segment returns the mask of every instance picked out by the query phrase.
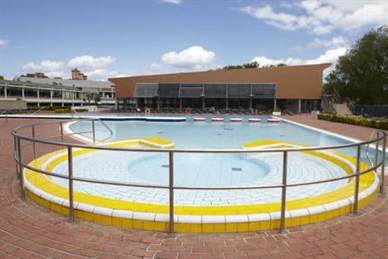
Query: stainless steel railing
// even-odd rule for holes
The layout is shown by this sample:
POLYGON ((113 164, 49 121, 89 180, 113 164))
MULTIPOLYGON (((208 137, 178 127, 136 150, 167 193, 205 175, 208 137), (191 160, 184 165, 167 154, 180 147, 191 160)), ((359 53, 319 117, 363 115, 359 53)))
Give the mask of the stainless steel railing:
MULTIPOLYGON (((132 187, 169 189, 169 229, 170 233, 174 233, 174 190, 243 190, 256 189, 281 188, 280 225, 279 230, 283 232, 285 228, 287 192, 289 187, 303 186, 324 183, 348 179, 354 179, 355 185, 353 207, 353 213, 357 213, 359 198, 359 184, 361 175, 374 171, 377 173, 380 167, 380 193, 384 192, 384 174, 386 143, 386 133, 382 131, 374 138, 367 141, 356 143, 333 146, 317 147, 306 147, 263 149, 248 150, 240 149, 166 149, 144 148, 128 148, 107 146, 91 144, 73 143, 64 138, 75 134, 90 133, 90 131, 64 134, 63 127, 63 121, 51 121, 32 124, 15 128, 11 132, 14 137, 15 151, 14 158, 16 162, 16 170, 20 183, 22 199, 24 199, 24 176, 23 169, 25 168, 38 173, 68 180, 69 202, 69 218, 74 221, 74 191, 73 187, 74 181, 98 184, 132 187), (249 153, 253 154, 258 153, 282 153, 282 175, 281 184, 273 185, 253 185, 226 187, 210 186, 197 186, 193 187, 185 186, 176 186, 174 183, 174 154, 181 154, 179 153, 200 154, 220 154, 249 153), (73 176, 73 152, 74 148, 84 148, 98 150, 125 152, 137 152, 168 153, 169 169, 169 181, 168 185, 153 185, 112 181, 104 181, 82 177, 73 176), (355 171, 351 174, 341 177, 317 181, 294 183, 287 183, 289 153, 305 151, 316 151, 341 149, 343 148, 356 148, 356 162, 355 171), (54 147, 65 147, 67 151, 68 175, 66 176, 36 168, 23 161, 23 149, 28 145, 32 144, 33 159, 37 157, 36 143, 48 145, 54 147), (377 148, 375 154, 375 163, 366 169, 361 170, 361 147, 375 144, 377 148), (36 134, 36 129, 40 126, 59 123, 59 135, 41 137, 36 134), (21 133, 26 130, 31 130, 31 135, 21 133), (381 152, 377 149, 381 145, 381 152), (22 145, 22 141, 27 143, 22 145)), ((93 138, 93 143, 96 142, 95 128, 94 124, 96 120, 91 120, 92 127, 91 131, 93 138)))

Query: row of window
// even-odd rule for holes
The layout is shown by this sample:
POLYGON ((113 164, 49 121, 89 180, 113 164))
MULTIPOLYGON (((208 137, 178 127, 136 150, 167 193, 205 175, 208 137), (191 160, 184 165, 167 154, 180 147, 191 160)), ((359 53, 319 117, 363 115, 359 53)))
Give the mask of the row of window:
POLYGON ((138 97, 142 98, 149 97, 176 98, 200 98, 202 97, 209 98, 274 98, 276 94, 276 88, 275 84, 179 84, 173 83, 169 84, 161 83, 140 83, 135 85, 135 93, 134 97, 138 97))

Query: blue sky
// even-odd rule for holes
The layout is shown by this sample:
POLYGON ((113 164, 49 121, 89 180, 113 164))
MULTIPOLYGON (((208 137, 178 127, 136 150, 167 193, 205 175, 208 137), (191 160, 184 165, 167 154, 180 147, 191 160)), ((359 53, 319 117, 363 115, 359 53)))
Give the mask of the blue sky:
POLYGON ((348 49, 352 42, 368 30, 388 23, 388 5, 386 0, 317 0, 295 1, 210 0, 67 0, 0 0, 0 74, 10 78, 28 72, 42 71, 51 76, 69 77, 71 67, 78 67, 92 79, 100 80, 117 76, 211 69, 230 64, 238 64, 256 60, 263 65, 285 63, 290 65, 326 62, 333 62, 348 49))

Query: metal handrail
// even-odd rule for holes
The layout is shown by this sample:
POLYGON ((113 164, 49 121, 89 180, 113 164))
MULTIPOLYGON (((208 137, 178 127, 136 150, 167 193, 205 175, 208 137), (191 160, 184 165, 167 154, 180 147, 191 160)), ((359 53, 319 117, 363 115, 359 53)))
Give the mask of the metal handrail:
MULTIPOLYGON (((35 135, 35 128, 40 125, 45 124, 58 123, 57 121, 49 122, 43 122, 17 127, 11 131, 15 142, 15 153, 14 158, 17 164, 17 170, 22 190, 24 190, 24 186, 23 167, 38 173, 69 180, 69 216, 74 219, 73 181, 85 182, 99 184, 133 187, 169 189, 169 198, 170 232, 174 233, 174 190, 244 190, 255 189, 278 188, 282 188, 280 231, 285 229, 286 194, 289 187, 293 187, 318 184, 348 179, 355 178, 355 190, 354 197, 353 212, 356 213, 358 208, 359 182, 361 175, 377 170, 381 166, 381 175, 380 192, 383 192, 384 184, 385 148, 387 134, 383 131, 376 134, 376 138, 361 142, 341 145, 320 147, 304 147, 259 149, 162 149, 138 148, 127 148, 97 145, 95 143, 95 129, 94 122, 99 119, 83 119, 92 121, 93 145, 64 142, 64 136, 70 136, 81 132, 76 132, 64 134, 63 129, 63 121, 60 121, 60 132, 61 142, 51 140, 59 136, 53 136, 46 138, 40 138, 35 135), (173 181, 174 175, 174 153, 204 153, 208 154, 243 153, 283 153, 283 170, 282 183, 275 185, 229 186, 228 187, 200 186, 191 187, 187 186, 175 186, 173 181), (84 148, 97 150, 139 152, 168 153, 169 157, 169 185, 153 185, 112 181, 105 181, 73 176, 73 160, 72 156, 73 148, 84 148), (309 182, 293 183, 287 183, 288 152, 315 151, 344 148, 357 147, 357 156, 355 172, 346 176, 323 180, 309 182), (23 162, 21 146, 21 139, 33 145, 34 160, 36 156, 35 142, 49 145, 66 147, 68 155, 68 176, 46 171, 23 162), (376 143, 376 149, 381 141, 383 141, 381 161, 378 161, 378 152, 376 152, 375 163, 370 167, 362 171, 360 170, 361 150, 361 146, 376 143), (19 133, 20 130, 31 127, 32 136, 25 136, 19 133)), ((24 198, 24 191, 22 191, 22 198, 24 198)), ((113 131, 108 127, 110 131, 113 136, 113 131)))
MULTIPOLYGON (((375 152, 378 154, 375 154, 375 161, 372 161, 372 159, 370 157, 371 144, 366 145, 366 157, 370 164, 373 165, 377 162, 377 160, 379 149, 379 141, 376 141, 375 144, 375 152)), ((379 138, 380 134, 381 131, 377 130, 374 130, 371 134, 369 138, 370 140, 374 138, 379 138)))

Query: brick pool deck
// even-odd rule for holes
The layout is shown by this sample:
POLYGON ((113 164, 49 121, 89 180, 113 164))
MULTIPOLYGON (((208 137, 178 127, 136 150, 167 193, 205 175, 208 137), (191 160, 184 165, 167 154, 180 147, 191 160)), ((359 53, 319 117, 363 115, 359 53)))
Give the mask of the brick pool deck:
MULTIPOLYGON (((178 234, 172 237, 164 233, 126 230, 79 221, 71 223, 63 217, 36 205, 29 200, 21 201, 19 185, 15 172, 15 164, 12 158, 13 148, 13 140, 10 134, 11 129, 20 125, 31 124, 30 120, 10 120, 0 119, 0 258, 275 258, 388 258, 388 194, 381 195, 369 206, 360 210, 357 216, 350 215, 326 222, 290 229, 285 234, 280 234, 275 231, 239 234, 178 234)), ((371 129, 337 123, 318 121, 304 115, 286 118, 299 122, 359 139, 369 139, 371 129)), ((54 134, 58 128, 46 127, 37 134, 54 134)), ((50 151, 47 147, 38 146, 38 153, 44 153, 50 151)), ((387 186, 384 193, 388 191, 387 186)))

